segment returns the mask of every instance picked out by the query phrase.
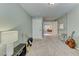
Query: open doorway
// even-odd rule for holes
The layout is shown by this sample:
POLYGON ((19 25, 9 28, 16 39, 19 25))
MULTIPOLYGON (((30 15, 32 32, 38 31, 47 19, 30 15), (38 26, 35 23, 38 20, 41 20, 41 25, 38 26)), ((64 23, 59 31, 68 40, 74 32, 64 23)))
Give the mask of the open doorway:
POLYGON ((57 21, 44 21, 43 26, 43 33, 44 37, 53 36, 57 36, 58 32, 57 25, 57 21))

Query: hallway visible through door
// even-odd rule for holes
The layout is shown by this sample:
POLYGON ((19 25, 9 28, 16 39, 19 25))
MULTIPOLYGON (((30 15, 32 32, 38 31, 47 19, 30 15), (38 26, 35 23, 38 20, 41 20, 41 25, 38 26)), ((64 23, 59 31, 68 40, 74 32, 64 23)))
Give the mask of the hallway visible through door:
POLYGON ((57 25, 57 21, 44 21, 43 26, 43 33, 44 37, 47 36, 57 36, 58 32, 57 25))

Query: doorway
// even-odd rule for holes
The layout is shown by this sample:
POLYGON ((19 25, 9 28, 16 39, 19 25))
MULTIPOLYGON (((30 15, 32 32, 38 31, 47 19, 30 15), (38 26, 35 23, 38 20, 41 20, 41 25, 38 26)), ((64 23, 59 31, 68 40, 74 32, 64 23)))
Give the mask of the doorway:
POLYGON ((43 24, 43 33, 44 37, 53 36, 57 36, 58 32, 57 23, 57 21, 44 21, 43 24))

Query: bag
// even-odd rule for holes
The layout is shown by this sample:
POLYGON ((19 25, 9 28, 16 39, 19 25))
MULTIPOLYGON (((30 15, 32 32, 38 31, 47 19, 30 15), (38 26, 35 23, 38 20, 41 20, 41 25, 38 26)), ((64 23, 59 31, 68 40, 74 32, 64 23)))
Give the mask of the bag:
POLYGON ((65 43, 71 48, 75 48, 76 44, 75 45, 75 40, 71 38, 67 40, 66 41, 65 43))

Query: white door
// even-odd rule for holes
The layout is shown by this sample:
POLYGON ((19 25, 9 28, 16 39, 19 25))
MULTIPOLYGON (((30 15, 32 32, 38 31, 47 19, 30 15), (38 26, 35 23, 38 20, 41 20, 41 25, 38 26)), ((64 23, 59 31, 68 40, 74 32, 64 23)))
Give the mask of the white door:
POLYGON ((32 21, 32 35, 34 39, 42 39, 42 20, 44 19, 40 18, 33 18, 32 21))

